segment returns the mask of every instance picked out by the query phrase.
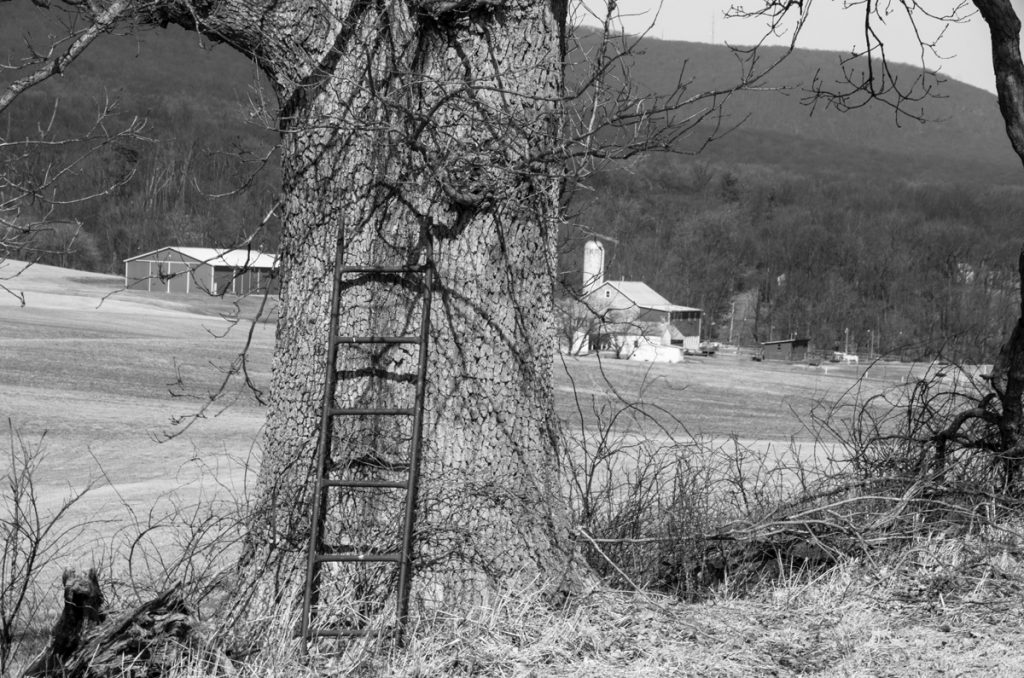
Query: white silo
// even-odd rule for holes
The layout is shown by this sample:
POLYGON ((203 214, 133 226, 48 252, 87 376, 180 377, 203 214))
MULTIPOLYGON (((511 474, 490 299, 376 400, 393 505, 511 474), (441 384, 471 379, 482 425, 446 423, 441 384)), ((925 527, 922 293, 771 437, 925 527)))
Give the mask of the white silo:
POLYGON ((584 295, 588 294, 601 285, 604 281, 604 248, 602 244, 596 241, 591 240, 586 243, 584 248, 583 271, 583 285, 582 290, 584 295))

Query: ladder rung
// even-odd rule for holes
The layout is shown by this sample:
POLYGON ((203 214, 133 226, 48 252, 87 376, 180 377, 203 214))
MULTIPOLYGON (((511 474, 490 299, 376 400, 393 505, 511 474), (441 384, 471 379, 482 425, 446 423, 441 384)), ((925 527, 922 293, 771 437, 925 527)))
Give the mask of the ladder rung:
POLYGON ((365 459, 360 458, 349 461, 349 465, 354 467, 374 469, 390 472, 407 472, 410 467, 409 462, 389 462, 383 459, 377 458, 365 459))
POLYGON ((322 563, 325 562, 393 562, 397 563, 401 562, 401 555, 399 552, 383 553, 356 553, 333 553, 317 554, 317 560, 322 563))
POLYGON ((400 415, 411 416, 415 414, 415 408, 331 408, 329 412, 329 416, 352 415, 400 415))
POLYGON ((389 267, 343 266, 337 268, 339 274, 355 274, 359 273, 368 274, 394 274, 417 273, 424 272, 428 267, 424 264, 412 266, 389 267))
POLYGON ((339 344, 416 344, 420 343, 420 338, 416 336, 336 336, 334 340, 339 344))
POLYGON ((408 486, 407 482, 372 480, 324 480, 321 485, 323 487, 340 487, 363 488, 385 488, 404 489, 408 486))

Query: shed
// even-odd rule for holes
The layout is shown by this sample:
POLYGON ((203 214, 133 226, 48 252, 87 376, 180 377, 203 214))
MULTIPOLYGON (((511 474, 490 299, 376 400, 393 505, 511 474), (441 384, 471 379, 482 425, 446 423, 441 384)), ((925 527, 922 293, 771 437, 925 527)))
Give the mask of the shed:
POLYGON ((795 338, 772 341, 761 343, 761 358, 765 360, 798 361, 805 360, 810 340, 805 338, 795 338))
POLYGON ((125 259, 125 288, 153 292, 190 294, 201 293, 212 295, 242 295, 265 292, 278 293, 278 264, 276 255, 245 249, 224 249, 169 246, 125 259))

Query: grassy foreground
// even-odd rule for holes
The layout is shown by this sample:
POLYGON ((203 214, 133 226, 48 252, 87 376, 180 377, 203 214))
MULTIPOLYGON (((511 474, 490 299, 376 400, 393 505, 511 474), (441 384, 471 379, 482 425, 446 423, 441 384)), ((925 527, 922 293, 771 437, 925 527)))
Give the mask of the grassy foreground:
MULTIPOLYGON (((738 678, 748 676, 845 676, 849 677, 962 676, 1020 676, 1024 670, 1024 628, 1019 593, 1007 591, 991 598, 991 589, 971 600, 943 602, 941 598, 923 599, 908 571, 879 570, 853 561, 814 579, 773 584, 743 597, 731 595, 727 586, 702 603, 688 603, 655 593, 600 590, 568 602, 563 609, 551 610, 534 598, 507 594, 490 607, 478 609, 471 618, 448 618, 441 614, 417 627, 404 650, 371 641, 358 641, 343 649, 336 645, 322 647, 307 664, 296 662, 293 643, 270 644, 274 650, 251 658, 239 671, 240 676, 303 676, 326 675, 427 677, 432 676, 582 677, 715 676, 738 678)), ((207 676, 203 667, 181 667, 180 676, 207 676)))
MULTIPOLYGON (((282 638, 235 669, 240 676, 357 675, 424 676, 1024 676, 1024 599, 1021 594, 1023 547, 1012 537, 980 546, 968 540, 925 535, 901 552, 845 561, 827 571, 771 582, 740 592, 727 578, 699 602, 684 602, 658 593, 597 589, 554 609, 535 597, 508 592, 468 618, 433 617, 420 622, 404 650, 365 640, 342 649, 324 646, 308 666, 296 661, 294 640, 282 638)), ((0 295, 0 409, 23 436, 40 442, 49 457, 37 476, 41 508, 53 508, 72 489, 94 480, 97 486, 74 509, 92 528, 53 567, 99 565, 121 585, 114 598, 129 605, 136 594, 123 571, 124 554, 110 551, 116 536, 141 525, 153 536, 152 554, 175 542, 171 533, 146 524, 161 506, 190 506, 243 496, 264 413, 254 394, 232 381, 227 402, 196 416, 247 337, 243 325, 233 327, 220 317, 231 305, 119 292, 120 278, 35 266, 7 284, 25 292, 25 307, 15 297, 0 295)), ((817 435, 806 416, 810 408, 862 389, 872 392, 905 377, 894 367, 871 368, 867 379, 855 368, 824 370, 761 364, 725 357, 669 366, 648 366, 592 359, 567 359, 558 373, 559 412, 570 427, 586 431, 600 424, 603 404, 625 401, 657 404, 673 434, 740 439, 778 445, 814 441, 817 435)), ((250 347, 250 373, 257 385, 268 383, 273 325, 256 324, 250 347)), ((57 575, 50 571, 42 585, 45 596, 58 600, 57 575)), ((142 576, 161 567, 158 560, 134 563, 142 576)), ((208 668, 181 666, 179 676, 206 676, 208 668)))

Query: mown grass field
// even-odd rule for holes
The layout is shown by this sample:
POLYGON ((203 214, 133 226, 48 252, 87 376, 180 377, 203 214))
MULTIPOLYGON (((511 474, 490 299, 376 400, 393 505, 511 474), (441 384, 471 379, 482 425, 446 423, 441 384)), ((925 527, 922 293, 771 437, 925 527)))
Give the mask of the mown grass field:
POLYGON ((670 430, 685 435, 719 438, 733 437, 752 442, 812 441, 821 433, 815 422, 815 415, 839 400, 876 393, 906 378, 921 367, 879 364, 864 367, 830 364, 823 366, 753 361, 746 354, 709 357, 687 357, 683 364, 652 364, 590 356, 579 358, 561 357, 556 364, 557 409, 560 416, 570 427, 578 426, 581 418, 589 428, 596 423, 595 411, 603 404, 613 411, 616 403, 643 404, 653 420, 670 430))
MULTIPOLYGON (((225 368, 245 345, 249 324, 224 321, 230 303, 122 292, 120 278, 38 266, 2 283, 26 299, 0 291, 0 415, 9 435, 48 453, 37 477, 40 505, 55 507, 71 488, 96 480, 96 486, 76 509, 79 519, 95 521, 93 538, 147 522, 149 513, 243 492, 257 451, 265 411, 251 392, 232 381, 226 397, 185 429, 173 420, 192 417, 221 383, 225 368)), ((740 598, 727 585, 709 601, 691 605, 652 594, 597 594, 566 613, 513 599, 477 620, 450 620, 451 634, 418 638, 409 652, 379 659, 377 669, 387 675, 759 676, 764 675, 873 676, 1024 675, 1024 610, 1020 601, 1006 600, 976 606, 902 603, 903 571, 961 556, 938 540, 895 564, 853 562, 823 577, 798 578, 740 598)), ((758 363, 735 356, 690 359, 682 365, 647 365, 592 357, 556 359, 557 410, 569 430, 593 430, 618 409, 643 402, 658 435, 724 440, 734 437, 748 444, 787 446, 822 442, 810 412, 843 398, 874 393, 905 379, 909 368, 893 365, 819 367, 758 363)), ((251 376, 260 387, 268 387, 274 324, 256 323, 248 349, 251 376)), ((84 544, 69 565, 109 564, 110 552, 84 544)), ((295 667, 285 661, 258 675, 291 675, 295 667)), ((643 421, 622 418, 625 434, 638 434, 643 421)), ((256 307, 247 301, 239 315, 250 318, 256 307)), ((0 277, 15 272, 8 262, 0 277)))
MULTIPOLYGON (((88 523, 75 546, 73 558, 54 567, 114 566, 110 550, 145 533, 135 568, 175 537, 157 527, 178 509, 241 497, 265 413, 254 397, 233 379, 228 385, 224 400, 213 405, 186 429, 172 420, 194 416, 224 379, 224 371, 246 343, 247 323, 233 325, 222 318, 234 310, 228 302, 170 299, 123 292, 120 278, 38 265, 2 283, 20 296, 0 292, 0 422, 5 440, 0 472, 12 463, 7 451, 23 447, 42 450, 45 455, 34 477, 39 506, 52 511, 74 491, 91 484, 92 488, 70 513, 68 523, 88 523)), ((268 383, 273 324, 257 323, 249 351, 252 376, 264 388, 268 383)), ((19 269, 8 261, 0 271, 4 279, 19 269)), ((252 314, 256 307, 247 303, 240 315, 252 314)), ((57 574, 49 571, 44 575, 58 583, 57 574)))
MULTIPOLYGON (((222 383, 228 366, 245 346, 258 301, 245 300, 238 313, 230 301, 123 291, 121 278, 35 265, 4 284, 25 297, 25 306, 13 294, 0 294, 0 413, 28 443, 42 439, 50 459, 40 480, 54 490, 102 474, 107 489, 93 494, 148 501, 155 492, 187 489, 204 468, 216 468, 220 482, 236 485, 259 440, 264 410, 238 377, 229 381, 225 394, 198 419, 192 419, 222 383)), ((591 356, 559 358, 555 366, 557 411, 570 431, 595 428, 624 406, 642 404, 667 433, 783 444, 814 439, 811 409, 854 390, 880 388, 894 377, 861 380, 858 368, 833 366, 828 369, 755 362, 740 357, 690 358, 682 365, 651 365, 591 356)), ((259 388, 268 388, 274 324, 260 321, 252 330, 247 362, 250 376, 259 388)), ((617 424, 628 431, 645 423, 621 418, 617 424)), ((0 275, 14 273, 17 265, 8 263, 0 275)))

